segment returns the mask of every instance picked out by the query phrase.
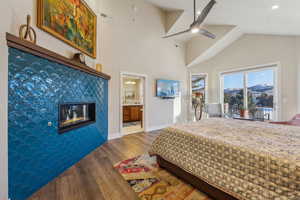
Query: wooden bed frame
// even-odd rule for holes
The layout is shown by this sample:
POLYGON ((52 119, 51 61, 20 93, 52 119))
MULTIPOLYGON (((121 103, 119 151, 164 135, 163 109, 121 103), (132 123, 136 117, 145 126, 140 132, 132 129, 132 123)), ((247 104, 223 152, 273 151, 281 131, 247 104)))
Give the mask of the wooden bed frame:
POLYGON ((210 196, 212 198, 216 200, 238 200, 238 199, 210 185, 204 181, 193 175, 187 172, 175 165, 165 160, 161 157, 159 155, 155 155, 157 156, 157 161, 160 167, 165 169, 175 175, 182 180, 186 182, 203 192, 210 196))

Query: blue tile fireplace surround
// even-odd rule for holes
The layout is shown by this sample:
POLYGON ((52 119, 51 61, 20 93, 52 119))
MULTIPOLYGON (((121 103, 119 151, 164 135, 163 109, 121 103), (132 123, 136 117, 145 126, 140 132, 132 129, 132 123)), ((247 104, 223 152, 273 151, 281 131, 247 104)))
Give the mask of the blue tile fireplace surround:
POLYGON ((108 131, 108 80, 58 63, 14 48, 9 48, 9 119, 8 144, 9 166, 9 195, 12 200, 23 200, 27 198, 43 186, 73 165, 100 145, 107 141, 108 131), (68 102, 74 103, 87 102, 91 102, 95 103, 96 111, 96 122, 70 131, 63 134, 58 134, 58 125, 59 105, 68 102))

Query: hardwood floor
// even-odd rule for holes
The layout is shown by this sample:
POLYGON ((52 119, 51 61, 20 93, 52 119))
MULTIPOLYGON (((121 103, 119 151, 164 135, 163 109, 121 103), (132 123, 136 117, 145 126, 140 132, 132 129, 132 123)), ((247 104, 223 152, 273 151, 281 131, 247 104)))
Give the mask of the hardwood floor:
POLYGON ((87 156, 78 163, 70 168, 57 178, 45 186, 31 197, 30 200, 136 200, 138 199, 136 195, 132 190, 127 183, 113 167, 113 164, 126 159, 142 154, 147 153, 153 140, 158 136, 159 132, 153 132, 149 133, 142 133, 129 135, 119 139, 112 140, 103 145, 87 156))

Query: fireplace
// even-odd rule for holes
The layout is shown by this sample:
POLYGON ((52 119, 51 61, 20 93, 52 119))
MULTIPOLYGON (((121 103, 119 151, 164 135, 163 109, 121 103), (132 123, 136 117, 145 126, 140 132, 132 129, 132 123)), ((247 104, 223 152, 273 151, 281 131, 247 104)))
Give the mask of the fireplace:
POLYGON ((59 133, 64 133, 68 131, 82 127, 93 123, 96 122, 96 118, 95 114, 96 112, 95 103, 70 103, 68 104, 60 104, 59 107, 59 133))

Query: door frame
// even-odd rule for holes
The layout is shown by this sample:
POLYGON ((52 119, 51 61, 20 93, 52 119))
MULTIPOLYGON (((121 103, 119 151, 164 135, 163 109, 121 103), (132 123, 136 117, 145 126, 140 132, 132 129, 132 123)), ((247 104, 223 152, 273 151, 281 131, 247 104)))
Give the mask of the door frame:
POLYGON ((209 75, 210 74, 206 73, 189 72, 189 97, 188 110, 189 114, 188 112, 188 118, 190 118, 190 112, 192 108, 192 77, 195 76, 205 76, 205 102, 207 105, 208 101, 209 98, 207 97, 209 96, 208 89, 208 83, 209 75))
MULTIPOLYGON (((274 73, 274 89, 273 106, 275 111, 273 116, 273 121, 277 121, 281 119, 281 75, 280 77, 281 71, 281 63, 279 62, 274 62, 276 63, 272 63, 257 65, 244 67, 234 68, 230 70, 220 72, 219 75, 219 89, 220 87, 219 96, 219 102, 224 105, 224 78, 223 80, 224 75, 233 73, 250 72, 260 71, 266 69, 273 69, 274 73)), ((246 75, 246 80, 244 76, 244 82, 248 80, 246 75)))
POLYGON ((129 135, 124 133, 123 132, 123 95, 123 78, 124 76, 128 76, 137 77, 143 79, 143 93, 144 91, 143 100, 143 131, 146 131, 147 119, 146 115, 147 111, 147 82, 148 78, 147 75, 143 74, 136 73, 130 72, 120 72, 120 86, 119 97, 120 95, 119 102, 119 108, 120 114, 119 119, 119 125, 120 135, 122 136, 129 135))

